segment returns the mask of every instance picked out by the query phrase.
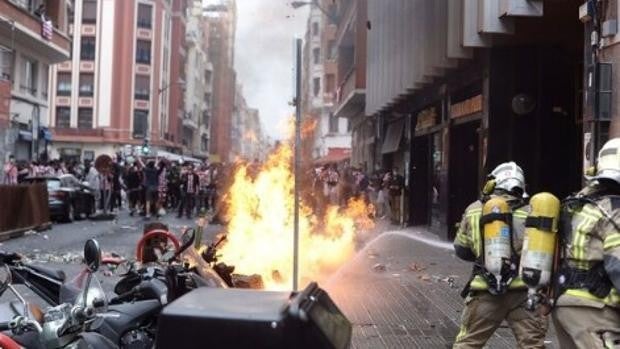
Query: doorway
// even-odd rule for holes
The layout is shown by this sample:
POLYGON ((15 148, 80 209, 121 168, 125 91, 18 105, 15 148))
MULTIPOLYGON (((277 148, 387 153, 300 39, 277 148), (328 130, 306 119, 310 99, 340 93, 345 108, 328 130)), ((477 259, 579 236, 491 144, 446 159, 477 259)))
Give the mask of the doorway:
POLYGON ((474 121, 455 126, 450 129, 449 184, 448 221, 448 236, 449 240, 453 239, 456 233, 455 224, 459 222, 464 211, 469 204, 475 201, 479 193, 479 137, 478 130, 480 126, 480 121, 474 121))
POLYGON ((430 204, 431 198, 429 197, 430 179, 430 142, 428 136, 420 136, 413 139, 411 153, 411 170, 410 174, 411 192, 409 199, 410 215, 409 225, 428 225, 430 222, 430 204))

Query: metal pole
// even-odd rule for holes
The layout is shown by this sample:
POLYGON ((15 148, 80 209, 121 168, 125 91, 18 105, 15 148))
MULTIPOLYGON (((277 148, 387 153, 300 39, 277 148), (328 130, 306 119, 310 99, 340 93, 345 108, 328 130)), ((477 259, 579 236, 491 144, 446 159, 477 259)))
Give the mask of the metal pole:
POLYGON ((298 291, 298 278, 299 246, 299 200, 300 182, 301 146, 301 76, 302 62, 301 58, 302 50, 302 39, 296 39, 295 60, 296 60, 295 67, 295 132, 294 167, 294 176, 295 180, 294 191, 294 221, 293 274, 293 290, 298 291))

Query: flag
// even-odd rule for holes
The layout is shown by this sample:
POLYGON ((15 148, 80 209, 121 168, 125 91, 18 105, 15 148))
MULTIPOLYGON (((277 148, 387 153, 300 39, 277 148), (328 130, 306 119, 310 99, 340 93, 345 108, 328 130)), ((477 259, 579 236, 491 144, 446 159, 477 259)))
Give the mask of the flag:
POLYGON ((53 25, 51 20, 44 20, 43 19, 42 24, 41 34, 44 39, 50 40, 52 39, 53 31, 53 25))

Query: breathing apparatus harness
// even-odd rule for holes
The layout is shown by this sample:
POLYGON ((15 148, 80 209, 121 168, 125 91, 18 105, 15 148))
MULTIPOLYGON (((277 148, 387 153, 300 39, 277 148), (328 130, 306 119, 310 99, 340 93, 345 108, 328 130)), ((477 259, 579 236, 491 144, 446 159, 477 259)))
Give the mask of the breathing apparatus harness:
MULTIPOLYGON (((525 206, 526 202, 522 199, 506 200, 511 212, 505 213, 493 212, 481 216, 479 222, 479 229, 481 248, 481 252, 474 263, 471 276, 461 293, 462 298, 467 297, 471 290, 471 283, 478 274, 484 279, 488 286, 488 292, 494 295, 498 295, 503 294, 507 291, 510 284, 518 274, 520 258, 514 247, 513 217, 512 213, 519 208, 525 206), (510 239, 511 258, 503 261, 501 272, 501 280, 499 286, 496 276, 487 270, 484 259, 485 253, 483 228, 485 224, 490 223, 495 221, 502 221, 509 227, 510 239)), ((495 184, 495 177, 489 176, 482 191, 481 196, 479 200, 483 205, 492 198, 493 193, 510 193, 501 189, 496 189, 495 184)))
MULTIPOLYGON (((590 293, 598 298, 605 298, 610 292, 613 286, 611 281, 604 268, 603 261, 596 262, 590 269, 580 269, 570 266, 564 256, 560 256, 561 261, 557 276, 554 280, 555 298, 555 302, 567 289, 587 289, 590 293)), ((610 213, 597 202, 597 199, 604 198, 611 198, 613 207, 620 206, 620 196, 614 195, 576 194, 565 199, 562 206, 560 223, 561 225, 560 244, 564 247, 570 238, 572 213, 580 209, 586 204, 590 204, 596 207, 602 214, 604 219, 611 223, 616 230, 620 231, 620 225, 614 221, 610 213)))

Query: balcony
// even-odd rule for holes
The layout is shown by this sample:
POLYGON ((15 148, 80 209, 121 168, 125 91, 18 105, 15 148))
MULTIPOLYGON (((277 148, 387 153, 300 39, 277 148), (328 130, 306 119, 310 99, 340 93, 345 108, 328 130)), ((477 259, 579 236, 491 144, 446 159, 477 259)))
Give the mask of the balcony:
POLYGON ((62 21, 64 9, 58 10, 66 3, 63 1, 45 1, 48 6, 48 19, 52 21, 51 38, 47 39, 41 35, 43 28, 43 23, 40 18, 23 5, 23 1, 9 0, 0 0, 0 36, 10 38, 14 33, 14 41, 22 45, 39 57, 44 57, 48 63, 59 63, 70 59, 71 41, 66 35, 65 28, 57 27, 62 21), (12 22, 17 23, 13 28, 12 22), (54 13, 60 13, 61 15, 54 15, 54 13))
POLYGON ((342 83, 339 86, 336 92, 336 106, 335 117, 352 118, 363 112, 365 107, 365 88, 357 80, 356 68, 352 68, 345 76, 342 83))

